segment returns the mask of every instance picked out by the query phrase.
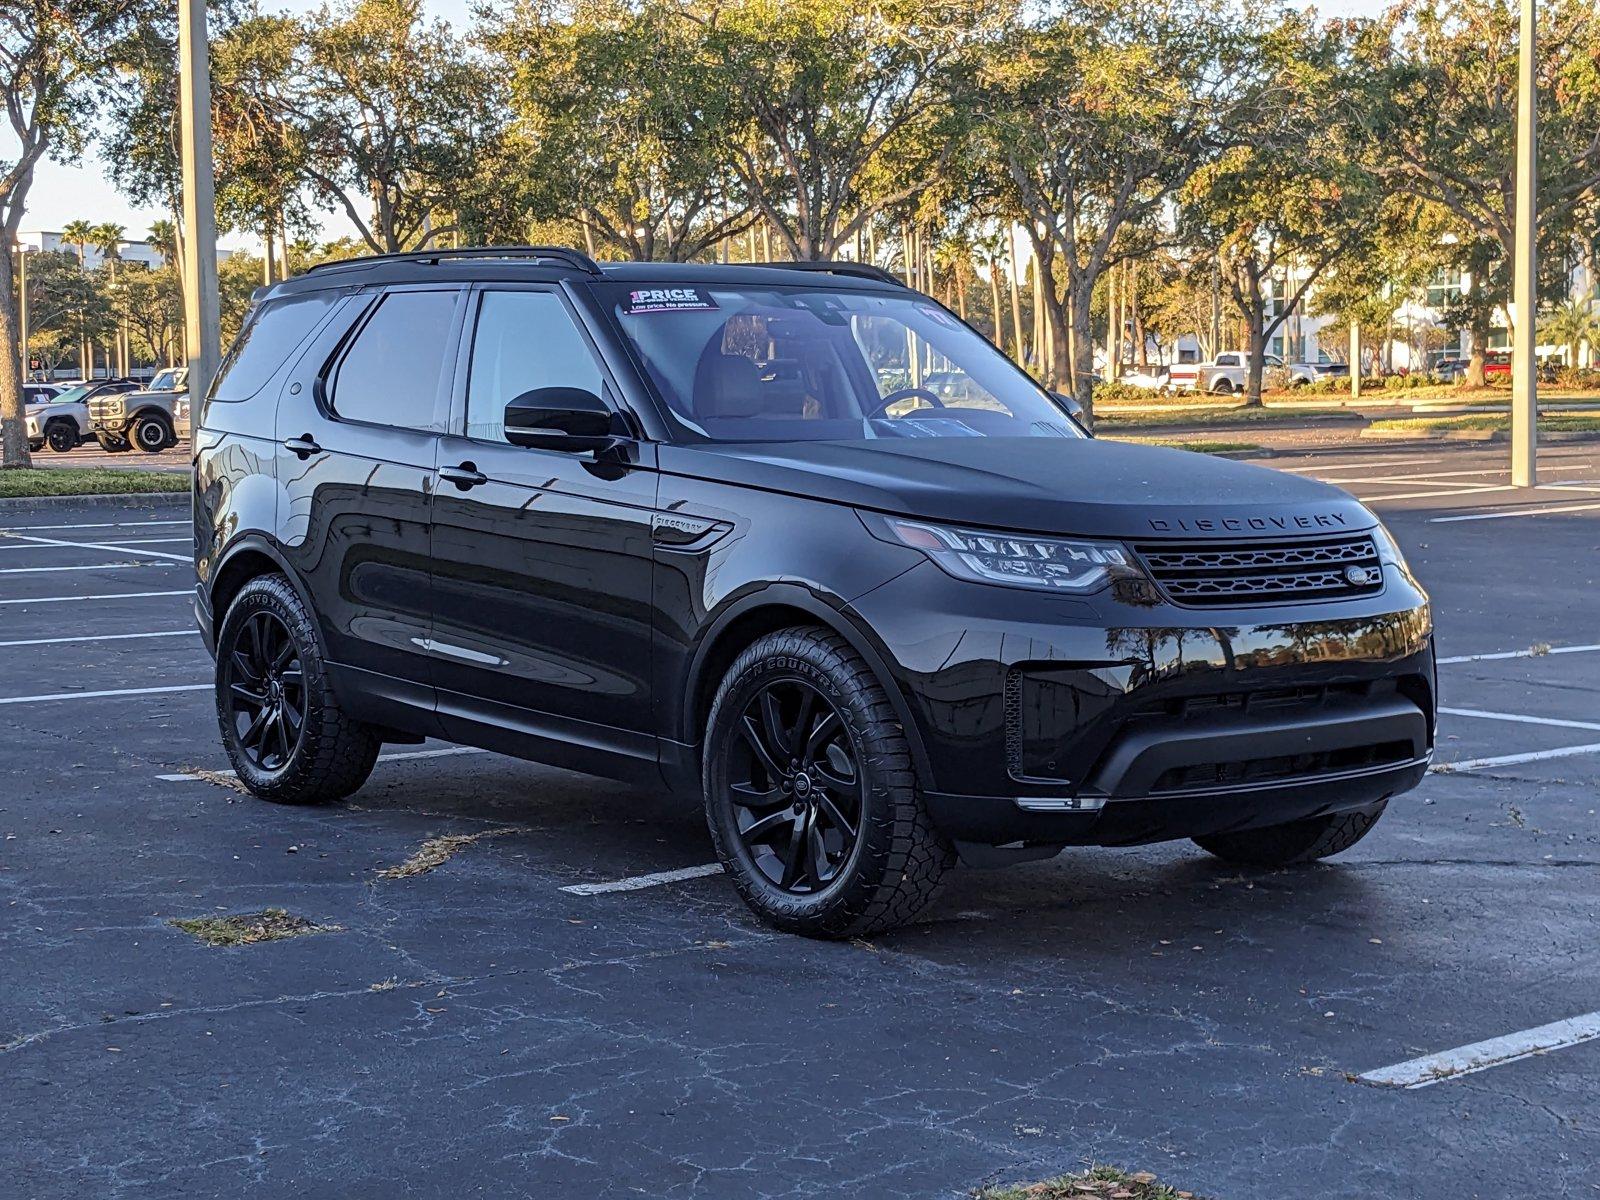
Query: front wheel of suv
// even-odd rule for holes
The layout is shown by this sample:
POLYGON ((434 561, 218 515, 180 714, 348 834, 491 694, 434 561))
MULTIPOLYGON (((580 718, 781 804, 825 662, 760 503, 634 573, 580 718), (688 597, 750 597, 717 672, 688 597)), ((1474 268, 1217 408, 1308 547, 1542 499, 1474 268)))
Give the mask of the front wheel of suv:
POLYGON ((76 448, 80 441, 77 426, 70 420, 65 419, 52 422, 47 426, 44 441, 54 453, 66 453, 76 448))
POLYGON ((1334 814, 1291 823, 1194 838, 1195 844, 1215 856, 1229 862, 1259 866, 1278 867, 1307 863, 1338 854, 1359 842, 1382 817, 1385 805, 1363 812, 1334 814))
POLYGON ((878 932, 906 922, 926 905, 955 856, 952 846, 933 825, 921 800, 906 735, 881 685, 861 657, 840 636, 823 629, 798 628, 765 635, 742 652, 727 671, 711 708, 702 767, 708 823, 720 859, 748 905, 766 922, 785 931, 816 937, 847 937, 878 932))
POLYGON ((371 772, 382 742, 372 730, 344 714, 329 684, 312 616, 286 578, 275 574, 253 578, 241 589, 229 607, 217 638, 216 707, 224 747, 240 780, 257 796, 281 803, 316 804, 339 800, 359 788, 371 772))

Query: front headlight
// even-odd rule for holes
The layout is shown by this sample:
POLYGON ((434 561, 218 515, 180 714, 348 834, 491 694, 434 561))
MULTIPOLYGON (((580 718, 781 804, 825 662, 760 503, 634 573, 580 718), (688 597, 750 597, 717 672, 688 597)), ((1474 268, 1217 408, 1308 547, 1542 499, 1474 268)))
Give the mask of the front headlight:
POLYGON ((1119 577, 1144 578, 1125 549, 1116 543, 959 528, 897 518, 883 518, 881 527, 899 543, 922 551, 950 575, 962 580, 1077 594, 1092 591, 1119 577))
POLYGON ((36 417, 26 417, 26 433, 29 438, 37 437, 39 432, 38 422, 36 417))
POLYGON ((190 402, 186 400, 178 401, 174 404, 174 419, 181 421, 189 419, 190 402))

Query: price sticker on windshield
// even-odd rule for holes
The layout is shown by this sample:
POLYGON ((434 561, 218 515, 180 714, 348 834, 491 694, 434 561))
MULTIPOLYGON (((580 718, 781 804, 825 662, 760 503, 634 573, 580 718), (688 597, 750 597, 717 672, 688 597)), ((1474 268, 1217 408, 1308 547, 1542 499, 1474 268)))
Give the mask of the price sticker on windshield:
POLYGON ((673 287, 636 288, 629 292, 624 311, 628 315, 664 312, 713 311, 719 307, 708 291, 700 288, 679 286, 673 287))

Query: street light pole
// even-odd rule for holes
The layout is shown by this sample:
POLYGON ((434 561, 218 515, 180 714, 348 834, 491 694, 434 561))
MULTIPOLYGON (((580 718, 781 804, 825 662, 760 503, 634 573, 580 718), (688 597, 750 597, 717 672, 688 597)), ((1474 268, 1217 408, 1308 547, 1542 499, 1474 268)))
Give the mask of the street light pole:
POLYGON ((209 70, 205 0, 179 0, 179 39, 184 235, 186 244, 183 265, 184 302, 189 391, 195 417, 220 361, 220 332, 209 70))
POLYGON ((20 244, 15 248, 19 260, 20 322, 20 352, 22 379, 26 382, 29 376, 29 352, 28 345, 30 336, 27 270, 26 264, 30 247, 20 244))
POLYGON ((1537 373, 1536 350, 1537 227, 1536 0, 1521 0, 1518 92, 1513 301, 1514 310, 1511 482, 1516 487, 1533 487, 1537 482, 1537 373))

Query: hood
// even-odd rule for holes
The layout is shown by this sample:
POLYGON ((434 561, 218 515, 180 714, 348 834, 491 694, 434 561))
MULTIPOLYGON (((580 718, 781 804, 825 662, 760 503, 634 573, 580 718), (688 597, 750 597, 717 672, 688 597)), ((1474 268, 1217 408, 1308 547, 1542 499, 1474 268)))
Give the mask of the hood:
POLYGON ((1127 538, 1217 538, 1297 536, 1369 529, 1377 520, 1347 492, 1312 479, 1194 452, 1097 440, 1044 438, 902 439, 660 446, 662 471, 835 502, 887 513, 1019 531, 1127 538))

